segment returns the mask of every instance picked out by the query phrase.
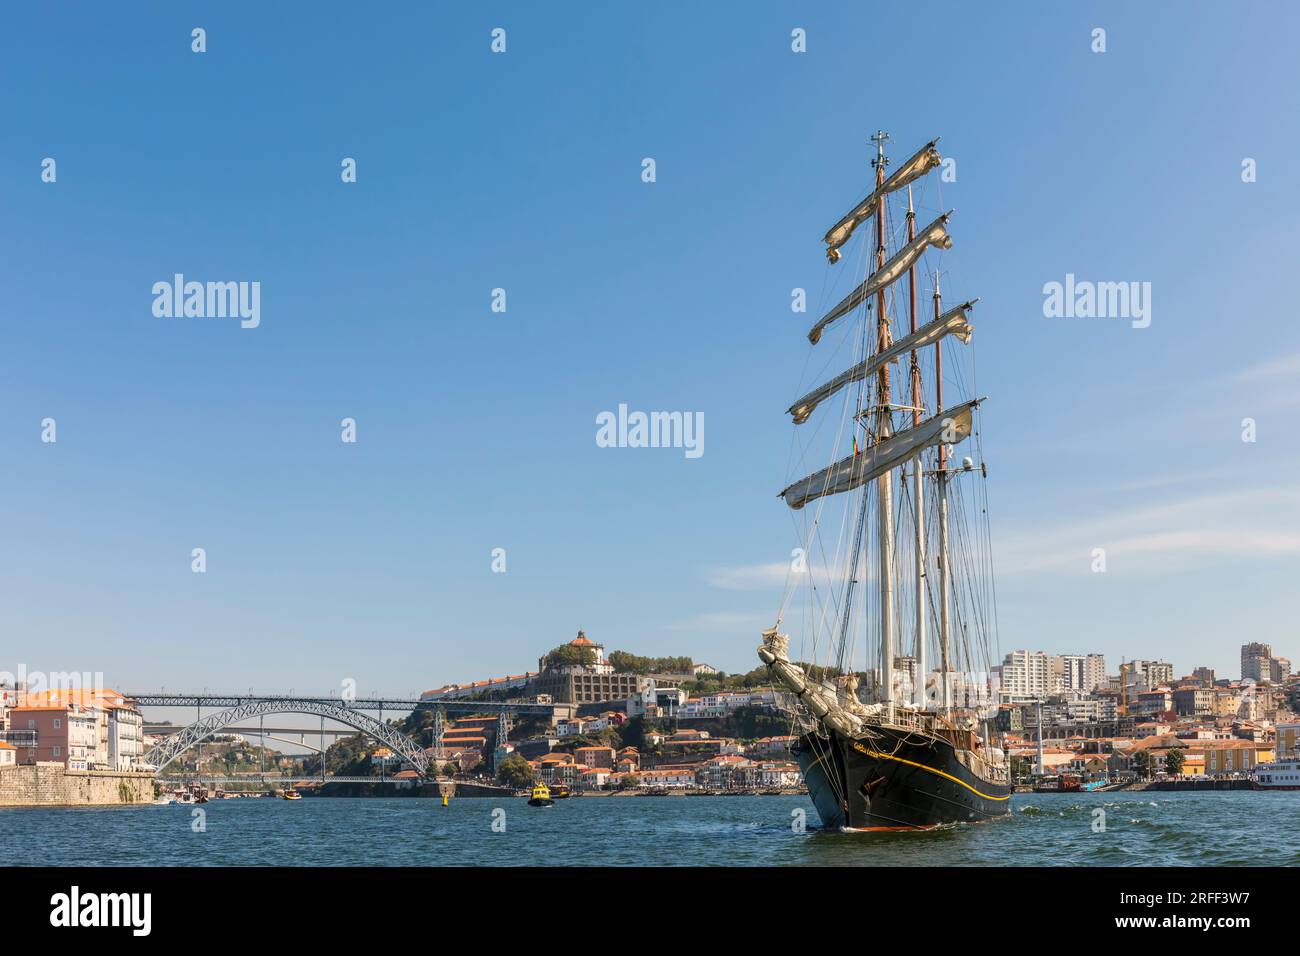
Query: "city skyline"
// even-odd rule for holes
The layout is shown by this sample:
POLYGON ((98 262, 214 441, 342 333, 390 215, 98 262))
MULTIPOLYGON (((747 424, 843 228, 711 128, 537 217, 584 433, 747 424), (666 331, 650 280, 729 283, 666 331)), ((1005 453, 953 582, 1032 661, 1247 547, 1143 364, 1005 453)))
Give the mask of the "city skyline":
POLYGON ((1258 640, 1291 659, 1300 537, 1286 428, 1300 381, 1300 341, 1279 317, 1288 299, 1290 217, 1300 186, 1285 170, 1300 138, 1260 93, 1289 82, 1291 9, 1261 17, 1169 19, 1156 9, 1021 10, 1011 23, 951 9, 910 46, 887 44, 868 71, 854 53, 860 35, 909 25, 899 13, 755 6, 741 22, 724 9, 691 10, 688 23, 634 9, 587 14, 378 11, 360 23, 327 3, 308 21, 288 10, 177 11, 160 3, 129 25, 106 11, 10 10, 1 76, 16 90, 0 173, 8 221, 0 263, 6 295, 0 445, 6 468, 0 571, 0 670, 102 671, 113 688, 334 689, 344 680, 393 696, 518 671, 581 628, 612 651, 689 656, 733 673, 756 668, 760 629, 772 625, 794 536, 778 501, 807 316, 790 313, 791 289, 819 290, 828 279, 819 237, 869 184, 869 133, 889 129, 896 162, 936 135, 958 174, 925 204, 956 208, 950 227, 962 269, 943 278, 953 295, 972 298, 980 392, 991 395, 985 433, 1002 656, 1018 648, 1171 661, 1178 676, 1202 665, 1237 677, 1239 646, 1258 640), (260 322, 157 316, 153 286, 178 274, 198 280, 260 282, 260 322), (1151 283, 1150 323, 1046 316, 1044 287, 1068 280, 1151 283), (601 446, 598 417, 625 407, 703 416, 702 452, 601 446), (873 73, 911 80, 872 96, 873 73), (508 30, 507 53, 490 52, 492 28, 508 30), (207 29, 207 52, 191 52, 190 30, 207 29), (791 29, 806 29, 807 53, 791 51, 791 29), (356 159, 357 182, 339 179, 344 159, 356 159), (57 159, 57 181, 42 181, 44 158, 57 159), (1090 49, 1095 28, 1106 28, 1106 52, 1090 49), (357 442, 340 441, 343 420, 355 421, 357 442))

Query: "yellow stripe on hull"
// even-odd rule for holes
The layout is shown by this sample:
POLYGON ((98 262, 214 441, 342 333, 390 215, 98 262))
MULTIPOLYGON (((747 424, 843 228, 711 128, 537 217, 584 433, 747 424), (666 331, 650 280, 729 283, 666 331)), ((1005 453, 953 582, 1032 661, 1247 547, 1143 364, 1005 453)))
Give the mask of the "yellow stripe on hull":
POLYGON ((983 793, 960 779, 945 772, 918 762, 913 761, 893 755, 881 753, 867 748, 858 742, 853 740, 853 747, 861 753, 868 756, 879 759, 891 760, 912 766, 933 773, 957 783, 983 798, 998 801, 1009 800, 1009 796, 996 796, 983 793))

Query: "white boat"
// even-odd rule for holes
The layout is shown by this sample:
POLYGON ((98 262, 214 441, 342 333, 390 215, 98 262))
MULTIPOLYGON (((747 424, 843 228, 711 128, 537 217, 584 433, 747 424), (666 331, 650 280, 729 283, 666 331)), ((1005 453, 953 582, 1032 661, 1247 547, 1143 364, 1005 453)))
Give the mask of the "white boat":
POLYGON ((170 796, 166 795, 162 795, 154 799, 153 804, 160 806, 171 805, 176 801, 170 796))
POLYGON ((1300 790, 1300 754, 1294 753, 1271 762, 1258 765, 1255 773, 1254 788, 1258 790, 1300 790))

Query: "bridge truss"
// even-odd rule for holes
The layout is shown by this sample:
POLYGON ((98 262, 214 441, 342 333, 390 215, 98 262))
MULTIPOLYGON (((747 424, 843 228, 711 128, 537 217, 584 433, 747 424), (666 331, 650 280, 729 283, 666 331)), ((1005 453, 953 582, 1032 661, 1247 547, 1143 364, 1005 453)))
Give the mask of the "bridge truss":
MULTIPOLYGON (((295 713, 315 715, 342 723, 375 739, 397 754, 413 768, 422 779, 430 776, 429 760, 423 749, 410 737, 361 711, 353 704, 332 699, 287 698, 246 698, 219 712, 202 717, 161 742, 146 752, 144 759, 160 772, 188 749, 237 722, 273 714, 295 713)), ((147 697, 136 701, 143 704, 148 701, 147 697)))

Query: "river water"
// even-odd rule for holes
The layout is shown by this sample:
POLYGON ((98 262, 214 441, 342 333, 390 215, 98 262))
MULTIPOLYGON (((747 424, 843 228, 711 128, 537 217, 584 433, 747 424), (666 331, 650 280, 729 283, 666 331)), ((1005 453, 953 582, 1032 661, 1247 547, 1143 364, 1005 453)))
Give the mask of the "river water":
POLYGON ((524 799, 453 799, 446 809, 434 798, 307 798, 294 802, 266 798, 213 801, 201 806, 0 809, 0 836, 13 863, 78 865, 709 865, 979 866, 984 865, 1300 865, 1300 792, 1151 792, 1064 795, 1026 794, 1012 797, 1012 814, 1005 820, 926 833, 839 834, 818 831, 812 805, 805 797, 590 797, 561 800, 551 809, 528 808, 524 799))

